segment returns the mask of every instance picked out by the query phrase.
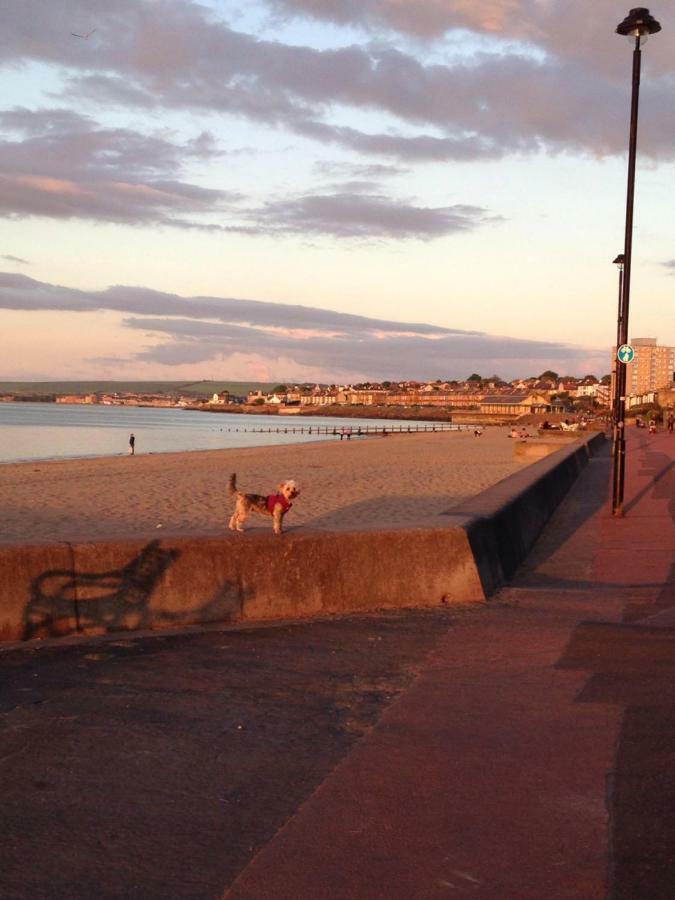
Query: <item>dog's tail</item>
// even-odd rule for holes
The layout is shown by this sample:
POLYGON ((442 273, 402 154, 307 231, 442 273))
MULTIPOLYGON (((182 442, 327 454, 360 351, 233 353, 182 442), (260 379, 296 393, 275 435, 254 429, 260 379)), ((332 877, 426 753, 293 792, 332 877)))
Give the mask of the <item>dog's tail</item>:
POLYGON ((229 480, 228 487, 228 495, 234 495, 238 493, 236 482, 236 474, 232 473, 229 480))

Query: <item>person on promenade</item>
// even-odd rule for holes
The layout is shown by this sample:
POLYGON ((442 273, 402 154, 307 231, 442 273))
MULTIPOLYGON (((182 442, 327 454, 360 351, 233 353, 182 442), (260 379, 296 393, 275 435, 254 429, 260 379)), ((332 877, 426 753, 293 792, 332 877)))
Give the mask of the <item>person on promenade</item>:
POLYGON ((649 433, 652 434, 656 434, 657 430, 656 420, 655 417, 651 417, 649 421, 649 433))
POLYGON ((675 417, 671 411, 667 418, 667 429, 669 434, 673 434, 675 422, 675 417))
POLYGON ((129 439, 129 454, 134 456, 135 452, 135 435, 131 432, 129 439))

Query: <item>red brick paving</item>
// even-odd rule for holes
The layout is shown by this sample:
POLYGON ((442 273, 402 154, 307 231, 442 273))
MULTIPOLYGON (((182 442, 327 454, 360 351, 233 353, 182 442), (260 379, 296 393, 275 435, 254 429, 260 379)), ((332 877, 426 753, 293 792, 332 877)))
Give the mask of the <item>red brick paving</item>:
POLYGON ((510 900, 674 900, 675 872, 675 437, 629 433, 626 518, 612 520, 607 507, 609 455, 594 457, 513 581, 487 608, 445 609, 198 633, 34 646, 0 654, 0 743, 3 840, 0 845, 0 898, 11 900, 126 898, 133 900, 348 900, 430 900, 452 896, 510 900))
POLYGON ((675 898, 675 437, 630 433, 628 443, 625 519, 613 519, 607 506, 608 456, 592 461, 511 586, 496 597, 489 616, 458 621, 441 641, 424 671, 259 854, 225 894, 228 900, 322 900, 438 898, 452 896, 514 900, 563 898, 653 900, 675 898))

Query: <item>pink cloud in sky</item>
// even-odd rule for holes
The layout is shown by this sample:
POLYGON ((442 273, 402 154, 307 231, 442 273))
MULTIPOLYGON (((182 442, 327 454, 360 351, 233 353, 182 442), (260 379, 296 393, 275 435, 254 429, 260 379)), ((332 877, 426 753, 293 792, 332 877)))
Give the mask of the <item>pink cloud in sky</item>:
POLYGON ((117 313, 122 331, 127 330, 135 350, 114 358, 97 354, 94 334, 70 362, 79 369, 112 366, 133 376, 176 377, 216 370, 230 378, 239 373, 262 380, 286 379, 340 382, 376 378, 457 378, 487 368, 507 378, 553 368, 576 374, 604 370, 606 353, 553 341, 535 341, 417 323, 397 322, 309 307, 223 297, 186 297, 138 288, 118 286, 102 291, 86 291, 40 282, 20 274, 0 273, 0 310, 23 311, 27 320, 41 312, 71 316, 105 310, 117 313))

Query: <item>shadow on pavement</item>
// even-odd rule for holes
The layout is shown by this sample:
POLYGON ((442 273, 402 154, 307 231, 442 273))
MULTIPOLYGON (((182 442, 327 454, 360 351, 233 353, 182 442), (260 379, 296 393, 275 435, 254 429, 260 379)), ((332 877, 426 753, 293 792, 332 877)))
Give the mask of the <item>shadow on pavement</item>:
MULTIPOLYGON (((662 587, 657 596, 647 590, 643 599, 633 598, 625 605, 622 623, 585 622, 578 625, 559 663, 560 668, 585 669, 592 673, 578 697, 578 702, 612 704, 625 708, 617 745, 614 769, 609 775, 607 802, 610 815, 610 861, 607 900, 670 900, 675 894, 675 627, 669 627, 675 619, 675 561, 665 582, 637 584, 616 583, 616 591, 639 587, 662 587), (666 627, 653 627, 650 622, 669 612, 666 627)), ((653 476, 624 509, 631 510, 651 492, 655 500, 668 500, 668 513, 675 522, 675 471, 671 458, 644 444, 639 448, 645 455, 646 465, 639 474, 653 476)))
POLYGON ((596 540, 595 515, 607 502, 609 491, 609 475, 611 467, 611 447, 608 442, 590 461, 583 477, 583 489, 573 488, 555 513, 555 527, 547 527, 539 538, 517 574, 518 584, 529 589, 585 590, 598 583, 591 579, 591 563, 596 540), (585 558, 577 556, 573 565, 559 550, 582 530, 589 532, 585 543, 587 554, 585 558))
POLYGON ((67 897, 71 900, 115 898, 190 900, 217 898, 261 847, 268 842, 411 680, 453 621, 446 611, 435 611, 336 620, 297 625, 118 640, 68 646, 34 647, 0 653, 0 789, 3 799, 3 845, 0 895, 6 900, 67 897))
POLYGON ((611 854, 608 900, 666 900, 673 897, 675 881, 675 729, 675 628, 650 628, 638 625, 588 622, 577 626, 558 668, 587 669, 592 673, 578 698, 579 702, 612 704, 625 707, 613 772, 609 776, 607 801, 610 814, 611 854))

